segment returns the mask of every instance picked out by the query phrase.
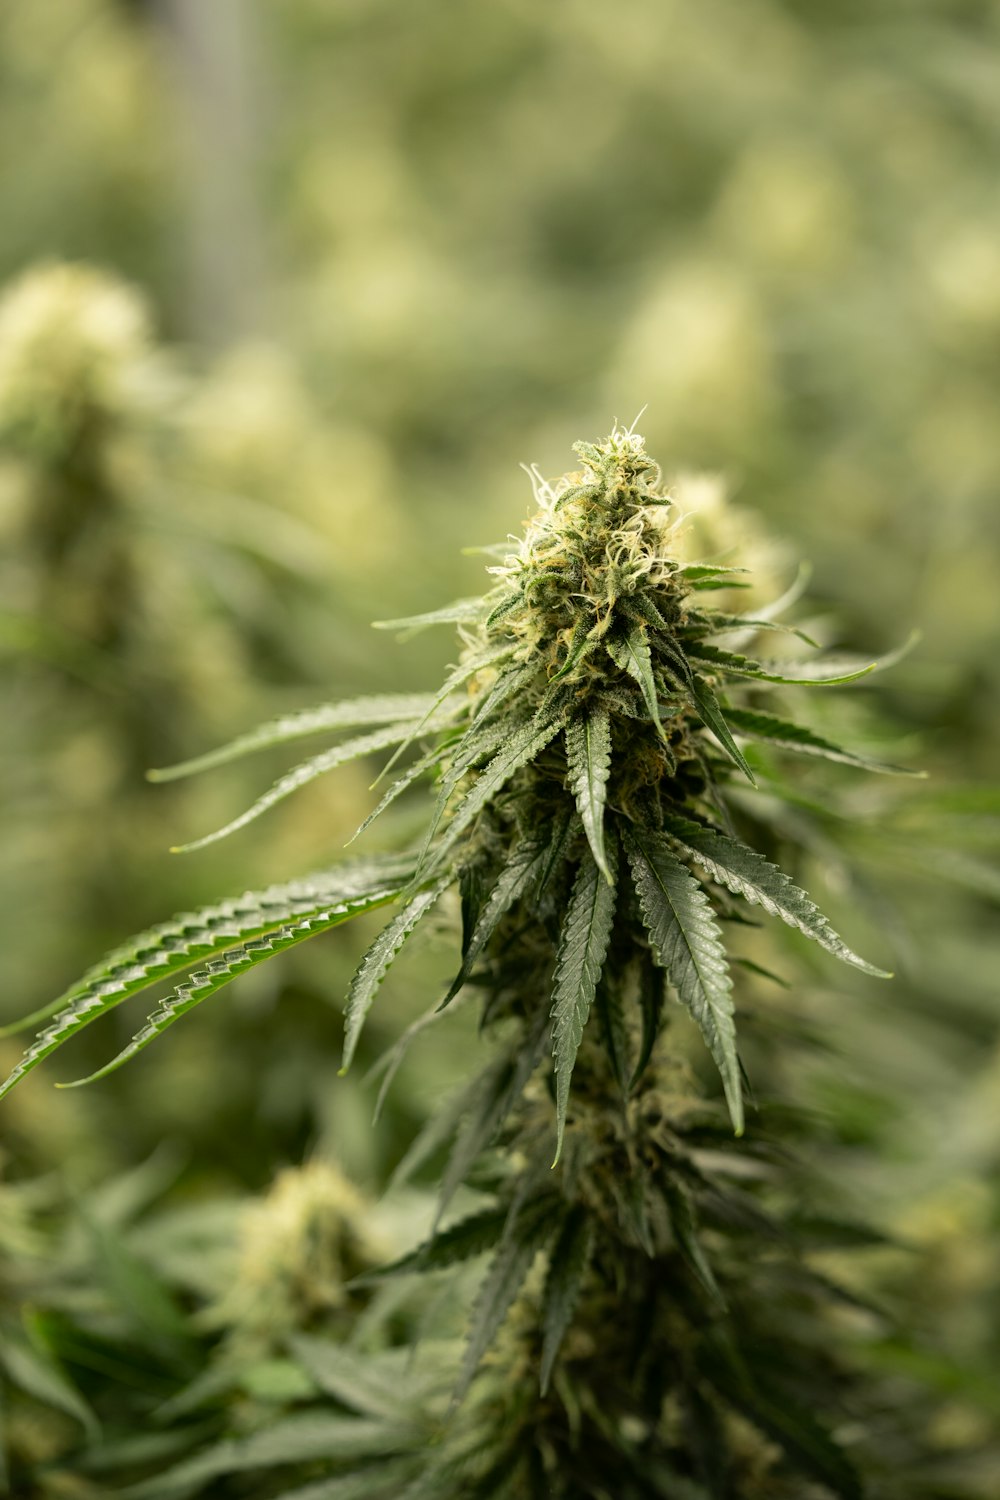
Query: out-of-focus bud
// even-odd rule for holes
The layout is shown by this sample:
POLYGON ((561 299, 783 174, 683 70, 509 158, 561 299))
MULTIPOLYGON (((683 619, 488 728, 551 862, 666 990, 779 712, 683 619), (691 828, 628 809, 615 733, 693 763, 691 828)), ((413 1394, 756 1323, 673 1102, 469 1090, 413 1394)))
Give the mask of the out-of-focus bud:
POLYGON ((281 1172, 266 1196, 247 1210, 243 1220, 237 1266, 232 1285, 211 1314, 212 1321, 228 1327, 237 1342, 268 1343, 342 1310, 349 1301, 345 1283, 386 1258, 370 1231, 368 1206, 360 1193, 333 1164, 317 1161, 281 1172))
POLYGON ((33 268, 10 286, 0 302, 0 437, 17 449, 40 460, 56 460, 75 445, 87 425, 113 423, 145 405, 149 395, 150 323, 147 307, 135 291, 110 276, 85 265, 56 263, 33 268))

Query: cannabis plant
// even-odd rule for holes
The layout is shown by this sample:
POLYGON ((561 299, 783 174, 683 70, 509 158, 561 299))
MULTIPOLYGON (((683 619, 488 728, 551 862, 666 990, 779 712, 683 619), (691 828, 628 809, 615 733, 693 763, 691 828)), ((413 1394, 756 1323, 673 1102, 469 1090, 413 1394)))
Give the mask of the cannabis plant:
MULTIPOLYGON (((232 833, 330 769, 390 749, 389 783, 359 833, 421 778, 433 778, 437 795, 419 848, 352 861, 175 918, 111 953, 41 1017, 46 1024, 0 1093, 110 1009, 163 980, 171 986, 129 1044, 92 1079, 114 1070, 240 974, 310 938, 382 907, 392 914, 359 963, 346 1000, 343 1068, 348 1069, 379 987, 409 937, 454 890, 461 905, 461 954, 452 983, 417 1028, 474 989, 493 1048, 488 1064, 410 1147, 401 1175, 445 1150, 437 1226, 426 1244, 377 1275, 429 1274, 488 1254, 449 1401, 421 1405, 398 1369, 398 1413, 386 1408, 386 1377, 340 1383, 344 1418, 316 1447, 296 1451, 305 1495, 616 1498, 860 1496, 876 1399, 840 1355, 838 1310, 847 1299, 805 1252, 865 1236, 808 1213, 776 1112, 751 1113, 737 1046, 733 967, 757 968, 724 941, 757 907, 864 974, 885 975, 851 949, 801 887, 768 856, 786 826, 769 757, 800 754, 879 772, 894 771, 807 728, 761 700, 774 686, 845 684, 874 670, 870 660, 784 651, 775 661, 744 652, 764 632, 799 635, 778 620, 798 590, 750 614, 733 604, 749 581, 736 560, 683 560, 684 521, 635 431, 616 428, 605 442, 576 444, 582 469, 551 484, 533 474, 536 508, 522 539, 494 549, 488 593, 387 627, 458 626, 460 658, 437 693, 374 696, 288 715, 156 778, 187 775, 266 747, 322 734, 348 734, 281 777, 248 811, 187 849, 232 833), (713 1088, 676 1017, 679 1004, 693 1018, 720 1082, 713 1088), (472 1214, 440 1224, 458 1188, 471 1183, 481 1198, 472 1214)), ((231 1446, 200 1471, 213 1477, 253 1467, 231 1446)), ((163 1475, 143 1494, 191 1493, 191 1472, 163 1475)))

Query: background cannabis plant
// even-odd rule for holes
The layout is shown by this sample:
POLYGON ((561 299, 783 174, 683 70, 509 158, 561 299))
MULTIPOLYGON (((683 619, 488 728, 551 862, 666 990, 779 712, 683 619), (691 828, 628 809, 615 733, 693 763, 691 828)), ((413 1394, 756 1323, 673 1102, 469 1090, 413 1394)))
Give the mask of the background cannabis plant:
MULTIPOLYGON (((802 577, 773 602, 740 609, 750 581, 737 557, 685 557, 685 518, 636 432, 616 427, 605 443, 575 445, 583 469, 552 484, 533 472, 536 508, 522 539, 491 550, 494 583, 485 596, 383 626, 404 631, 457 624, 460 658, 437 694, 384 694, 285 715, 215 751, 154 775, 163 781, 320 733, 346 735, 286 773, 239 818, 184 847, 199 848, 241 828, 294 791, 348 761, 391 749, 389 784, 358 834, 419 780, 433 777, 437 799, 418 848, 349 862, 184 915, 144 933, 102 961, 45 1013, 46 1025, 1 1089, 0 1095, 75 1034, 127 999, 164 980, 172 985, 129 1044, 90 1079, 107 1075, 232 979, 309 938, 384 907, 393 913, 361 960, 347 995, 343 1071, 349 1067, 380 985, 413 931, 455 890, 461 903, 461 960, 450 988, 389 1054, 383 1093, 411 1037, 476 990, 491 1060, 411 1144, 396 1179, 444 1153, 435 1226, 423 1246, 361 1280, 372 1286, 490 1256, 446 1392, 438 1383, 372 1410, 346 1373, 336 1394, 349 1410, 309 1446, 310 1413, 292 1414, 286 1442, 265 1431, 212 1450, 142 1484, 142 1495, 183 1495, 222 1475, 312 1459, 321 1478, 305 1495, 662 1496, 850 1496, 892 1493, 918 1451, 900 1419, 895 1474, 881 1470, 872 1432, 889 1424, 880 1378, 851 1371, 842 1323, 853 1298, 813 1258, 878 1236, 812 1209, 786 1142, 808 1127, 790 1112, 756 1108, 738 1057, 733 969, 769 978, 736 939, 757 906, 858 971, 887 977, 849 947, 803 889, 767 855, 789 818, 771 762, 790 754, 905 775, 787 717, 774 688, 846 684, 876 669, 871 659, 788 650, 789 638, 815 643, 779 618, 802 593, 802 577), (676 999, 699 1031, 722 1084, 720 1101, 675 1020, 676 999), (440 1220, 464 1184, 481 1195, 477 1209, 442 1228, 440 1220), (773 658, 745 654, 765 634, 787 648, 773 658)), ((396 1355, 372 1357, 368 1380, 384 1381, 396 1355)))

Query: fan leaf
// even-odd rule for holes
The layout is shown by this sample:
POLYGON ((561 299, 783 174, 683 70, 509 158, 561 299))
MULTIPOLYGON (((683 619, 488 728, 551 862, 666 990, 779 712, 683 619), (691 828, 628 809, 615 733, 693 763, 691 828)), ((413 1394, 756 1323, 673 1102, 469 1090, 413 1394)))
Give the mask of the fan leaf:
POLYGON ((712 688, 702 679, 692 674, 690 689, 691 698, 706 727, 710 729, 729 756, 748 779, 751 785, 756 786, 756 780, 749 765, 734 739, 724 713, 712 688))
POLYGON ((663 837, 630 832, 628 851, 640 907, 657 961, 668 975, 683 1004, 690 1010, 720 1071, 734 1129, 738 1135, 743 1132, 744 1122, 730 977, 724 947, 706 894, 663 837))
POLYGON ((729 708, 727 713, 730 724, 739 732, 753 739, 772 744, 781 749, 812 756, 881 774, 920 777, 925 776, 924 772, 879 761, 844 748, 823 738, 808 728, 759 711, 729 708))
POLYGON ((508 1220, 504 1236, 491 1263, 473 1306, 469 1335, 462 1367, 455 1393, 455 1401, 465 1395, 484 1355, 488 1350, 526 1278, 536 1255, 552 1232, 554 1203, 547 1198, 526 1206, 512 1223, 508 1220))
POLYGON ((795 684, 819 686, 844 684, 869 675, 880 663, 853 657, 800 662, 792 660, 772 663, 762 662, 697 641, 687 643, 688 656, 718 670, 736 676, 779 684, 795 684))
POLYGON ((83 979, 51 1004, 3 1030, 5 1035, 59 1015, 61 1019, 72 1011, 78 1013, 79 1029, 107 1010, 156 983, 188 969, 200 959, 225 950, 341 901, 378 894, 387 901, 404 886, 412 870, 412 858, 384 857, 376 860, 356 861, 337 870, 256 891, 176 917, 142 933, 109 954, 87 972, 83 979))
POLYGON ((156 1007, 145 1024, 126 1046, 107 1064, 90 1075, 60 1087, 77 1087, 96 1081, 115 1071, 147 1046, 184 1015, 243 973, 276 954, 344 923, 359 914, 375 909, 395 899, 397 892, 392 891, 373 897, 362 897, 322 910, 249 941, 213 960, 203 969, 196 970, 156 1007))
POLYGON ((489 895, 479 911, 468 938, 460 969, 440 1007, 446 1007, 468 981, 477 961, 505 915, 537 882, 550 852, 550 838, 548 834, 524 839, 516 844, 489 895))
POLYGON ((352 834, 345 847, 349 847, 406 789, 435 766, 441 759, 445 752, 442 746, 436 746, 424 756, 412 763, 391 785, 376 806, 352 834))
POLYGON ((608 949, 614 917, 616 890, 617 860, 614 845, 609 841, 607 853, 611 881, 606 881, 591 858, 584 858, 579 867, 561 934, 555 972, 551 1013, 554 1063, 556 1083, 557 1142, 554 1166, 560 1158, 567 1115, 571 1075, 608 949))
POLYGON ((405 941, 455 878, 454 872, 449 870, 432 885, 411 897, 370 946, 361 961, 350 986, 345 1014, 345 1036, 341 1075, 347 1072, 353 1058, 364 1022, 382 982, 405 941))
POLYGON ((733 838, 679 817, 667 817, 664 821, 665 830, 721 885, 803 933, 839 959, 875 977, 892 977, 887 972, 869 964, 850 949, 808 895, 783 872, 755 850, 733 838))
POLYGON ((168 767, 148 771, 147 776, 150 781, 163 782, 181 778, 227 763, 265 748, 321 733, 418 719, 434 706, 435 698, 430 694, 386 694, 326 705, 278 717, 207 753, 168 767))
POLYGON ((353 1285, 360 1286, 412 1273, 444 1269, 477 1257, 494 1248, 502 1238, 508 1215, 507 1208, 488 1208, 473 1214, 444 1230, 440 1230, 414 1250, 387 1265, 368 1272, 354 1280, 353 1285))
POLYGON ((245 812, 214 832, 175 848, 172 852, 189 853, 215 843, 245 827, 271 808, 317 778, 353 760, 399 743, 413 736, 415 721, 411 720, 389 726, 344 742, 302 763, 283 775, 245 812))
POLYGON ((536 758, 563 726, 565 715, 560 714, 539 723, 533 720, 513 732, 497 754, 482 770, 470 791, 454 810, 441 841, 426 856, 425 873, 437 867, 479 813, 515 773, 536 758))
POLYGON ((666 738, 659 713, 658 698, 649 645, 643 627, 636 625, 623 640, 610 640, 606 642, 606 648, 610 657, 619 670, 626 672, 639 686, 648 713, 660 736, 666 738))
POLYGON ((594 1249, 593 1226, 588 1216, 578 1208, 568 1215, 552 1252, 544 1294, 543 1315, 543 1340, 540 1371, 540 1389, 543 1397, 547 1394, 554 1364, 575 1312, 594 1249))
POLYGON ((570 786, 573 791, 594 860, 606 880, 610 883, 612 878, 605 849, 604 818, 612 751, 610 717, 606 709, 599 707, 569 722, 565 731, 570 786))
POLYGON ((483 618, 487 611, 486 601, 481 597, 463 599, 437 609, 408 617, 373 622, 373 628, 380 630, 398 630, 413 635, 424 628, 439 624, 474 623, 483 618))

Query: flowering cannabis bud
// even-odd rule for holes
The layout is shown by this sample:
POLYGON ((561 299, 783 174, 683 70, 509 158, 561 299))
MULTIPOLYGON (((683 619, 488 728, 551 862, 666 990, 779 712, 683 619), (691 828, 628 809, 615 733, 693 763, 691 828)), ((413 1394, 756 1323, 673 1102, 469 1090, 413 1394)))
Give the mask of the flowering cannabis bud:
POLYGON ((500 1149, 491 1206, 446 1230, 384 1274, 444 1267, 492 1249, 456 1387, 464 1395, 515 1302, 512 1358, 538 1368, 537 1390, 514 1397, 493 1364, 480 1375, 473 1403, 477 1431, 462 1427, 426 1470, 429 1496, 648 1494, 621 1478, 657 1471, 666 1495, 695 1476, 716 1494, 749 1446, 769 1496, 788 1495, 787 1474, 804 1473, 843 1497, 859 1494, 852 1466, 796 1400, 835 1413, 837 1380, 801 1333, 811 1317, 822 1321, 829 1288, 797 1269, 805 1312, 782 1327, 769 1285, 775 1262, 757 1263, 754 1238, 785 1235, 728 1177, 717 1115, 664 1046, 669 1004, 679 1000, 698 1026, 717 1069, 734 1131, 745 1130, 731 969, 721 924, 754 904, 865 973, 883 974, 852 951, 800 887, 740 834, 754 824, 733 784, 755 785, 746 744, 893 772, 759 706, 759 693, 774 684, 842 684, 869 673, 876 663, 847 657, 762 659, 725 646, 786 628, 776 617, 794 594, 749 614, 721 606, 746 584, 744 569, 715 560, 687 561, 678 539, 684 520, 637 432, 616 428, 604 442, 577 444, 582 469, 552 484, 534 475, 536 508, 521 542, 499 548, 488 594, 385 627, 459 626, 460 659, 437 694, 380 695, 285 716, 212 753, 155 775, 163 780, 313 734, 360 731, 300 763, 233 822, 189 849, 234 831, 315 778, 354 758, 393 747, 392 766, 411 753, 363 828, 424 774, 434 774, 438 794, 419 850, 358 861, 176 918, 125 945, 64 996, 0 1094, 83 1026, 152 983, 188 972, 104 1073, 130 1058, 196 1005, 262 959, 367 911, 394 904, 396 911, 360 962, 346 1002, 345 1069, 384 976, 410 934, 450 887, 462 893, 462 958, 441 1010, 467 985, 476 985, 497 1053, 410 1158, 453 1138, 440 1195, 442 1210, 484 1152, 500 1149), (528 1274, 540 1254, 548 1269, 540 1291, 528 1274))
POLYGON ((290 1332, 308 1328, 316 1319, 341 1310, 347 1302, 347 1283, 385 1258, 366 1223, 367 1204, 358 1191, 332 1163, 314 1162, 280 1173, 267 1196, 246 1210, 241 1227, 239 1260, 231 1283, 213 1311, 212 1321, 227 1325, 239 1343, 278 1342, 290 1332))
POLYGON ((128 413, 141 403, 149 358, 150 330, 147 308, 131 289, 101 272, 82 265, 54 264, 30 270, 7 291, 0 305, 0 431, 17 446, 54 458, 73 446, 82 428, 95 417, 102 420, 128 413))

